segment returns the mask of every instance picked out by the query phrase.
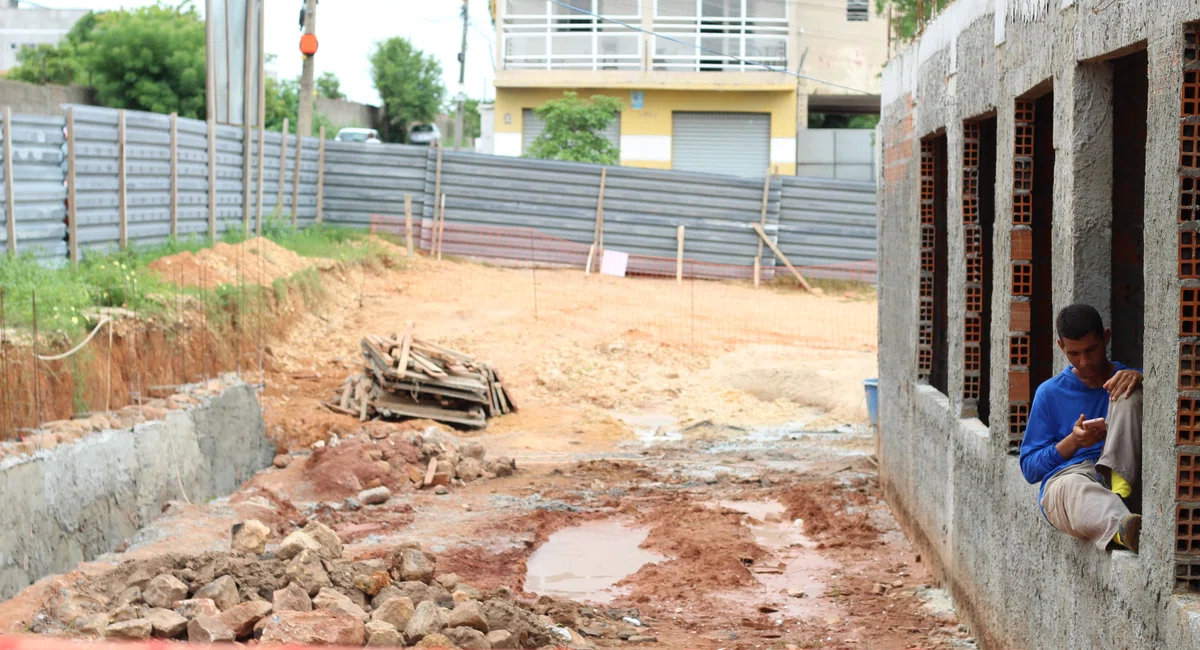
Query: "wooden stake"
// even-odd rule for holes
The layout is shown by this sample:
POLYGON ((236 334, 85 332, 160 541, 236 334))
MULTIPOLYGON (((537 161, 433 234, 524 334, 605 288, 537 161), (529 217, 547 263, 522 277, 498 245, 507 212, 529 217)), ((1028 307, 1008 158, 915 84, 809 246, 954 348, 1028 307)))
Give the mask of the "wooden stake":
POLYGON ((17 251, 16 214, 13 163, 13 136, 11 107, 6 106, 3 112, 3 157, 5 188, 5 202, 7 249, 9 255, 16 255, 17 251))
POLYGON ((126 250, 128 243, 127 203, 126 140, 126 110, 121 108, 118 112, 118 214, 119 236, 118 241, 120 250, 126 250))
POLYGON ((298 214, 299 208, 298 204, 299 194, 300 174, 302 162, 303 142, 304 136, 298 132, 296 136, 297 142, 293 175, 292 200, 292 225, 296 226, 298 222, 298 214))
MULTIPOLYGON (((603 229, 604 207, 604 198, 606 185, 607 167, 603 167, 601 177, 598 195, 593 241, 593 246, 599 253, 602 258, 603 253, 603 229)), ((591 269, 591 255, 589 255, 589 273, 591 269)))
POLYGON ((590 245, 589 250, 587 261, 585 269, 585 275, 590 275, 593 263, 596 248, 596 244, 594 243, 590 245))
POLYGON ((411 194, 405 193, 405 237, 408 257, 411 258, 414 256, 413 228, 412 199, 411 194))
POLYGON ((170 236, 176 239, 178 235, 178 113, 170 113, 170 218, 170 236))
POLYGON ((812 288, 809 284, 777 247, 767 236, 763 228, 757 224, 752 224, 755 230, 763 242, 767 244, 771 250, 785 265, 806 291, 813 292, 812 288))
POLYGON ((446 194, 441 195, 440 217, 437 221, 437 257, 438 261, 442 261, 442 253, 444 237, 445 210, 446 204, 446 194))
POLYGON ((316 222, 319 224, 323 222, 323 202, 324 184, 325 162, 325 126, 321 126, 319 130, 318 176, 317 197, 317 213, 316 222))
POLYGON ((754 287, 757 288, 760 286, 761 269, 761 257, 755 257, 753 264, 753 279, 754 287))
POLYGON ((282 125, 280 159, 279 167, 277 203, 276 208, 279 214, 282 218, 284 207, 284 190, 286 175, 287 147, 289 124, 289 118, 285 117, 282 125))
MULTIPOLYGON (((771 177, 768 173, 764 178, 764 185, 761 204, 760 225, 765 228, 766 222, 766 215, 768 206, 771 181, 771 177)), ((763 242, 760 240, 757 245, 757 251, 755 265, 754 285, 756 288, 760 285, 761 267, 761 259, 763 255, 763 242)))
POLYGON ((434 208, 433 212, 436 235, 436 225, 438 218, 438 206, 437 202, 442 193, 441 192, 442 163, 443 151, 440 140, 437 146, 437 155, 435 177, 434 208))
POLYGON ((243 113, 242 117, 243 135, 243 238, 248 237, 251 229, 252 210, 251 199, 251 148, 253 119, 251 113, 254 95, 252 95, 253 87, 252 81, 256 54, 252 55, 250 45, 254 37, 255 3, 247 1, 245 6, 243 45, 244 64, 243 71, 243 113))
POLYGON ((216 121, 211 115, 207 122, 208 148, 208 230, 210 242, 216 240, 216 200, 217 194, 216 179, 217 175, 216 142, 216 121))
POLYGON ((76 178, 77 156, 75 121, 74 107, 68 107, 67 113, 68 165, 68 220, 69 242, 69 257, 73 265, 77 268, 79 260, 79 254, 77 208, 77 187, 76 178))
POLYGON ((685 226, 679 225, 677 229, 677 254, 676 275, 677 283, 682 284, 683 266, 683 258, 685 231, 685 226))

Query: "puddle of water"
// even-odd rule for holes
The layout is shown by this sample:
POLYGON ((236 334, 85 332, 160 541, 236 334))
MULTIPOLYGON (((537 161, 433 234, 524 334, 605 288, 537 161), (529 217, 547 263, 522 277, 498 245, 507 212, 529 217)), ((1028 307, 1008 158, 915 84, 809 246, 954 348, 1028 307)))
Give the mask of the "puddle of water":
POLYGON ((734 500, 732 501, 719 501, 718 505, 725 508, 741 512, 761 522, 765 522, 770 515, 777 515, 781 518, 785 510, 784 506, 780 503, 776 501, 758 501, 734 500))
POLYGON ((614 585, 646 564, 667 559, 659 554, 638 547, 650 533, 648 529, 631 527, 627 523, 616 520, 604 520, 585 524, 553 533, 528 559, 525 590, 536 594, 571 598, 590 601, 599 604, 608 604, 621 593, 614 585))
POLYGON ((640 413, 624 413, 615 411, 610 414, 623 422, 632 429, 640 442, 647 446, 657 443, 683 441, 683 435, 678 426, 678 420, 669 414, 652 412, 640 413))

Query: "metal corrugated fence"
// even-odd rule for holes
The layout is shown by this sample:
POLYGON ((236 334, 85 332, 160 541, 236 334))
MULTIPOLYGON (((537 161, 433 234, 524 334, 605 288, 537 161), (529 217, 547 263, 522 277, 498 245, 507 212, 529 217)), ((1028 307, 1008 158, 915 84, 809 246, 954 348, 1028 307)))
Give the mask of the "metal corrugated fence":
POLYGON ((431 149, 423 146, 337 142, 327 142, 325 156, 324 198, 323 203, 324 219, 332 223, 365 228, 369 226, 373 214, 402 218, 405 213, 405 194, 411 195, 414 219, 419 223, 424 207, 427 163, 431 149))
MULTIPOLYGON (((14 115, 12 124, 13 180, 4 176, 4 166, 0 164, 0 210, 3 214, 0 242, 7 249, 7 222, 10 214, 15 214, 15 230, 18 253, 28 252, 49 263, 58 264, 65 261, 66 251, 64 219, 66 214, 64 202, 66 195, 62 165, 64 157, 64 119, 60 117, 14 115), (14 205, 11 209, 6 203, 5 183, 13 182, 14 205)), ((3 162, 3 149, 0 147, 0 162, 3 162)), ((0 142, 4 131, 0 130, 0 142)))
POLYGON ((778 244, 782 253, 796 266, 816 266, 871 261, 877 259, 875 183, 821 178, 783 177, 782 205, 779 217, 779 235, 778 244))

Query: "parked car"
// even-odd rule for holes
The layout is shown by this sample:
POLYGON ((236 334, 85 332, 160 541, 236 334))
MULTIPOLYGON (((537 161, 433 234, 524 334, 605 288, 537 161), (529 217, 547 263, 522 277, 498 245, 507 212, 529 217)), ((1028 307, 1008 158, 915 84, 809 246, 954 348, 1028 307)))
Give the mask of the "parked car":
POLYGON ((378 131, 374 129, 362 128, 343 128, 336 134, 335 141, 343 142, 374 143, 381 143, 378 131))
POLYGON ((408 141, 410 144, 423 145, 433 145, 437 143, 441 140, 441 132, 435 124, 418 124, 411 127, 408 141))

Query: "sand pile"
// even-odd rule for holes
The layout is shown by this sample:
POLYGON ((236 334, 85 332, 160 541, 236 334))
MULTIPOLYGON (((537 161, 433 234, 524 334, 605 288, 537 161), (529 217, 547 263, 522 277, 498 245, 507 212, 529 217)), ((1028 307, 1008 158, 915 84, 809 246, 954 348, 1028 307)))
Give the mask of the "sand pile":
POLYGON ((213 247, 193 253, 189 251, 161 258, 151 263, 149 268, 159 273, 162 278, 182 286, 212 288, 222 284, 236 284, 240 283, 266 285, 277 279, 287 277, 311 267, 328 268, 334 265, 333 261, 303 257, 267 239, 258 237, 236 245, 217 243, 213 247))

